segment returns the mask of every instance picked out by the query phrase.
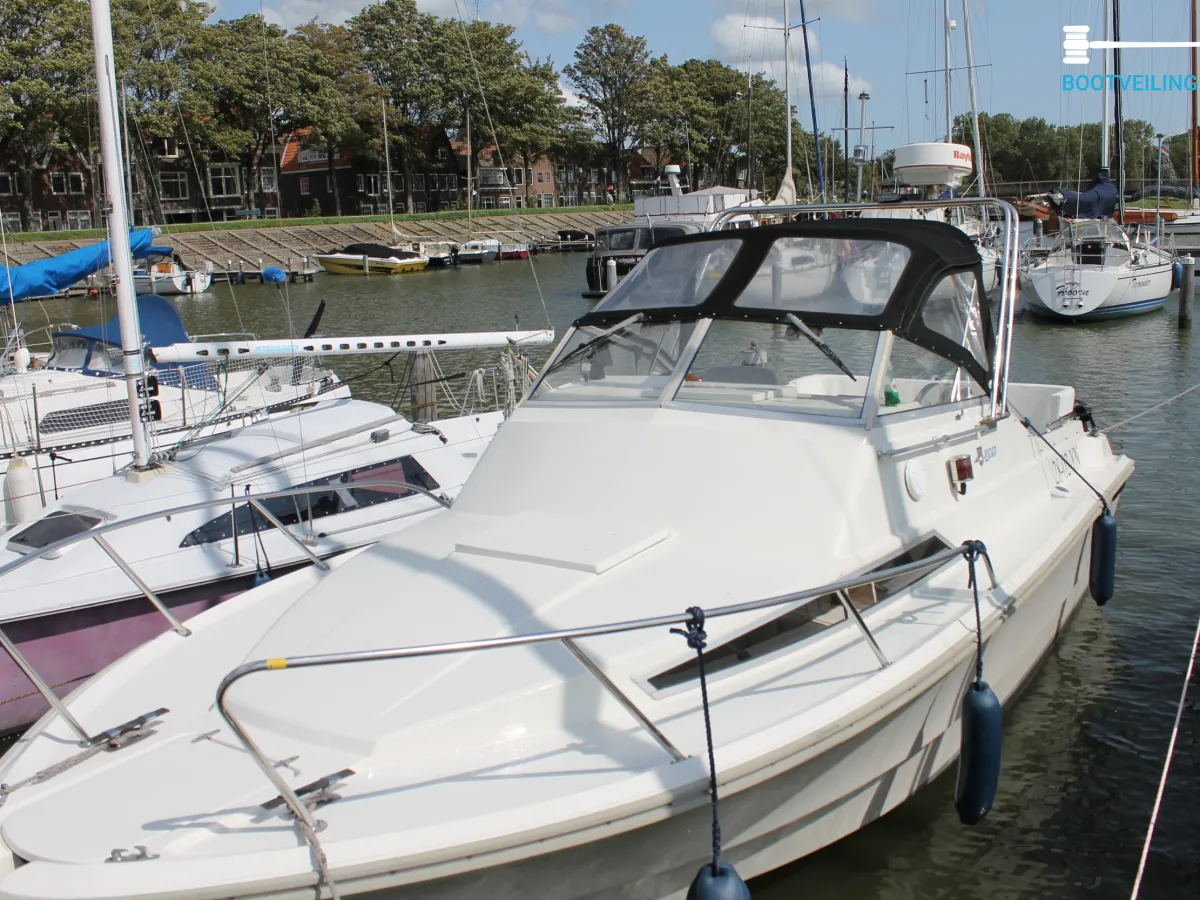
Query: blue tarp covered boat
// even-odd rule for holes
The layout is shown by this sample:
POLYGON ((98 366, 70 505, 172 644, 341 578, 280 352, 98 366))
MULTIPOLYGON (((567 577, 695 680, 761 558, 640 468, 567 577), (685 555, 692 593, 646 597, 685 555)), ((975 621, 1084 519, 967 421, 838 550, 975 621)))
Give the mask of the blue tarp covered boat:
MULTIPOLYGON (((0 266, 0 305, 36 297, 51 296, 73 285, 110 264, 109 243, 106 239, 96 244, 70 251, 58 256, 13 267, 0 266)), ((154 253, 171 253, 170 248, 152 248, 153 234, 151 228, 131 232, 130 237, 133 256, 138 259, 154 253)))
MULTIPOLYGON (((115 316, 105 322, 76 330, 53 332, 53 352, 48 362, 49 367, 77 370, 89 375, 113 375, 123 372, 119 318, 115 316)), ((143 344, 153 348, 190 341, 178 311, 172 303, 161 295, 139 295, 136 300, 143 344)), ((188 387, 205 390, 218 390, 219 386, 206 364, 201 363, 180 365, 151 363, 151 367, 162 385, 179 386, 181 372, 188 387)))

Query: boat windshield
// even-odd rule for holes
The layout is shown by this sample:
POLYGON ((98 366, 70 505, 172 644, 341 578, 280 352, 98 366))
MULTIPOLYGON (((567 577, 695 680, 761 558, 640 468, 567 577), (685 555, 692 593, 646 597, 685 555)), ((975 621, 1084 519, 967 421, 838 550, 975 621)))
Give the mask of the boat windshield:
POLYGON ((741 242, 735 239, 684 244, 657 248, 649 252, 634 270, 596 306, 595 312, 698 306, 706 300, 725 274, 741 246, 741 242))

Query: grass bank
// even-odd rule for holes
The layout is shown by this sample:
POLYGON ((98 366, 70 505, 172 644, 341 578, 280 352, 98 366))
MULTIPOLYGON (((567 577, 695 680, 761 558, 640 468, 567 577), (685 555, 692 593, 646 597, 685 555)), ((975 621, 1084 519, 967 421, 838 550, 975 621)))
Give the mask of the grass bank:
MULTIPOLYGON (((284 227, 386 223, 390 218, 386 215, 313 217, 284 219, 250 219, 210 223, 190 223, 159 226, 164 235, 215 231, 230 231, 284 227)), ((103 229, 43 232, 22 232, 6 234, 6 239, 11 243, 39 242, 44 241, 103 239, 106 235, 103 229)), ((632 211, 633 204, 618 204, 569 207, 531 208, 518 210, 521 216, 559 215, 586 213, 632 211)), ((398 214, 391 218, 396 223, 418 223, 431 221, 466 220, 466 210, 417 214, 398 214)), ((478 217, 498 217, 515 215, 513 210, 473 210, 472 215, 478 217)))

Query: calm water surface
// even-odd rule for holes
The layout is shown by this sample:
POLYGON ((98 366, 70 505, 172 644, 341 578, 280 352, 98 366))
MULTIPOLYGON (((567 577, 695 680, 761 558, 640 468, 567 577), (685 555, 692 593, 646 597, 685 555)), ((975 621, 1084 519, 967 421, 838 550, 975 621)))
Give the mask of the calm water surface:
MULTIPOLYGON (((952 804, 952 771, 901 808, 834 846, 753 884, 755 900, 962 898, 1124 898, 1130 894, 1200 607, 1193 586, 1200 529, 1200 392, 1146 417, 1114 435, 1114 443, 1137 460, 1137 472, 1121 499, 1118 595, 1102 612, 1088 602, 1006 718, 1003 774, 994 812, 974 830, 959 826, 952 804)), ((559 333, 589 306, 579 295, 583 282, 583 255, 550 255, 529 263, 513 262, 376 279, 324 276, 308 285, 227 287, 178 302, 190 333, 251 330, 266 338, 302 333, 321 298, 329 300, 320 332, 335 335, 507 329, 544 327, 547 317, 559 333)), ((1123 321, 1085 326, 1054 326, 1019 317, 1013 375, 1018 380, 1073 384, 1102 424, 1120 421, 1200 381, 1200 335, 1179 335, 1173 298, 1165 311, 1123 321)), ((1200 685, 1196 685, 1184 719, 1141 897, 1148 899, 1200 897, 1200 685)), ((381 356, 333 361, 359 396, 391 403, 398 388, 381 356)), ((83 300, 46 303, 48 319, 88 325, 112 313, 111 306, 83 300)), ((441 362, 448 375, 482 363, 489 357, 459 353, 441 362)), ((27 303, 21 308, 30 327, 42 323, 42 311, 27 303)))

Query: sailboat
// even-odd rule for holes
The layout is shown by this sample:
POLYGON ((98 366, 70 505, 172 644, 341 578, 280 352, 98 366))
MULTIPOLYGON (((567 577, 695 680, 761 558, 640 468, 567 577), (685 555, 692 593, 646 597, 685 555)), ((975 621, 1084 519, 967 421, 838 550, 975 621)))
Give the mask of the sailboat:
MULTIPOLYGON (((1033 313, 1049 318, 1071 321, 1087 321, 1127 316, 1161 309, 1174 284, 1174 260, 1172 254, 1160 246, 1135 240, 1111 217, 1117 206, 1123 206, 1124 158, 1120 87, 1116 92, 1116 144, 1118 185, 1113 185, 1109 174, 1108 77, 1104 81, 1100 168, 1088 191, 1079 193, 1064 190, 1051 194, 1051 201, 1068 221, 1046 254, 1028 257, 1021 269, 1021 278, 1033 313)), ((1119 41, 1120 0, 1113 0, 1111 10, 1114 38, 1119 41)), ((1119 80, 1120 73, 1120 48, 1113 48, 1113 67, 1119 80)), ((1103 50, 1106 69, 1108 65, 1108 50, 1103 50)), ((1108 10, 1105 14, 1105 35, 1108 30, 1108 10)))

